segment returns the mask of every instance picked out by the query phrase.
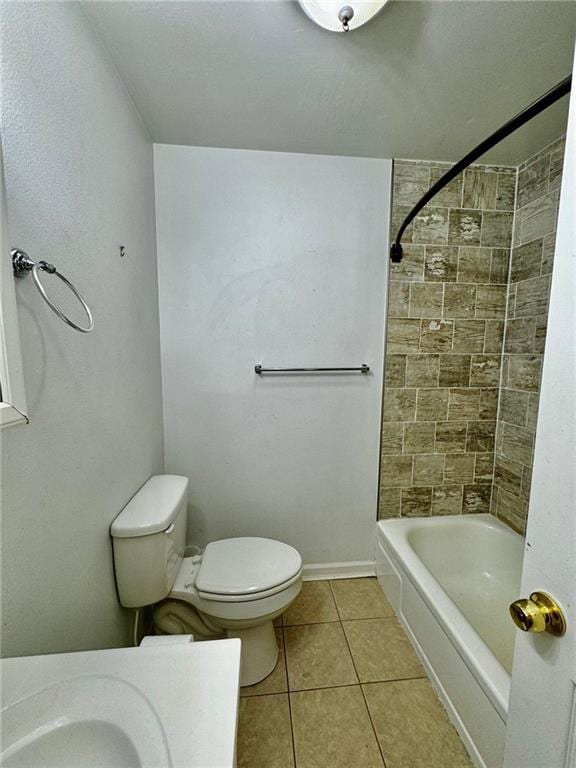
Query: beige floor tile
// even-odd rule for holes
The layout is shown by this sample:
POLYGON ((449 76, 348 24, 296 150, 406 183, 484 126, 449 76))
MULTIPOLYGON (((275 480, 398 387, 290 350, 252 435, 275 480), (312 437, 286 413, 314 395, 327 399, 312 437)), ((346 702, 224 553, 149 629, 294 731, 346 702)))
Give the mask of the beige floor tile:
POLYGON ((348 641, 360 682, 371 682, 423 677, 425 673, 401 626, 394 618, 371 619, 343 622, 344 631, 348 641))
POLYGON ((366 684, 363 688, 387 768, 470 768, 471 763, 457 733, 449 721, 447 715, 427 680, 404 680, 406 681, 366 684))
POLYGON ((290 693, 291 703, 297 768, 383 768, 383 763, 363 697, 359 686, 338 688, 290 693))
POLYGON ((340 623, 319 624, 284 628, 284 633, 289 685, 290 690, 303 690, 323 687, 354 684, 358 682, 346 640, 340 623))
POLYGON ((379 618, 393 616, 394 613, 375 577, 352 579, 332 580, 331 585, 338 610, 341 619, 379 618))
POLYGON ((287 694, 243 698, 240 703, 237 745, 237 768, 294 768, 294 763, 289 703, 287 694))
POLYGON ((312 581, 304 582, 300 593, 294 602, 283 615, 284 626, 338 621, 339 619, 329 581, 312 581))
POLYGON ((254 685, 241 688, 240 693, 241 697, 288 692, 285 658, 283 634, 281 629, 276 629, 276 633, 279 649, 278 661, 273 672, 261 682, 254 685))

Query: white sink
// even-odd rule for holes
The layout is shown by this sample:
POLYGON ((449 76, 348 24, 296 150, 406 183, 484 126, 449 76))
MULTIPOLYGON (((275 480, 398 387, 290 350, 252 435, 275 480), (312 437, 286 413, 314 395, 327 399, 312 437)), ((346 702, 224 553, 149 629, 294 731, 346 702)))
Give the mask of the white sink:
POLYGON ((220 640, 212 642, 184 644, 162 644, 147 647, 7 659, 1 660, 2 696, 1 724, 2 742, 0 766, 7 768, 169 768, 233 768, 234 762, 239 685, 240 640, 220 640))

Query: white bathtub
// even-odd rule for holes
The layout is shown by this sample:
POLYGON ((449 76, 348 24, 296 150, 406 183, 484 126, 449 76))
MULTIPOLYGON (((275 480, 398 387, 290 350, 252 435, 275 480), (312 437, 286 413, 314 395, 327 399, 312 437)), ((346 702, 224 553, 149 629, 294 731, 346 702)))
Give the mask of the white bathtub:
POLYGON ((377 576, 382 587, 411 640, 475 763, 483 768, 498 768, 502 765, 515 629, 508 612, 508 604, 518 598, 523 554, 523 539, 489 514, 449 517, 409 518, 379 521, 376 558, 377 576))

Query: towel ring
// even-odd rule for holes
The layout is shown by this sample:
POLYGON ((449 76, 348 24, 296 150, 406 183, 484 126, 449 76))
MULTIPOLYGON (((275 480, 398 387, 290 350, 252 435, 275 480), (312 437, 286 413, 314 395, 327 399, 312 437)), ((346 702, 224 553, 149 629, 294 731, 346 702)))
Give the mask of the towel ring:
POLYGON ((76 288, 68 279, 58 272, 55 266, 42 260, 35 263, 30 258, 25 252, 14 248, 11 252, 14 275, 17 277, 25 277, 27 273, 31 271, 36 286, 42 297, 54 313, 69 326, 82 333, 88 333, 92 331, 94 327, 94 323, 91 311, 85 301, 76 288), (66 316, 60 308, 49 298, 43 285, 40 280, 39 275, 40 270, 56 275, 61 281, 65 283, 76 297, 82 306, 88 319, 88 324, 86 328, 78 325, 66 316))

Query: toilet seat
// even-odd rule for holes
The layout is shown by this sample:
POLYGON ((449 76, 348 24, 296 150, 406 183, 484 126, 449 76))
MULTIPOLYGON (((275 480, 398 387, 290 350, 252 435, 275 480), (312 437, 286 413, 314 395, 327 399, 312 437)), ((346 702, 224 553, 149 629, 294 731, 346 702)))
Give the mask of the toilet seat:
POLYGON ((291 546, 274 540, 254 537, 241 537, 212 542, 207 545, 195 583, 199 596, 204 599, 226 602, 238 602, 256 600, 275 594, 287 588, 301 577, 302 561, 300 554, 291 546))

